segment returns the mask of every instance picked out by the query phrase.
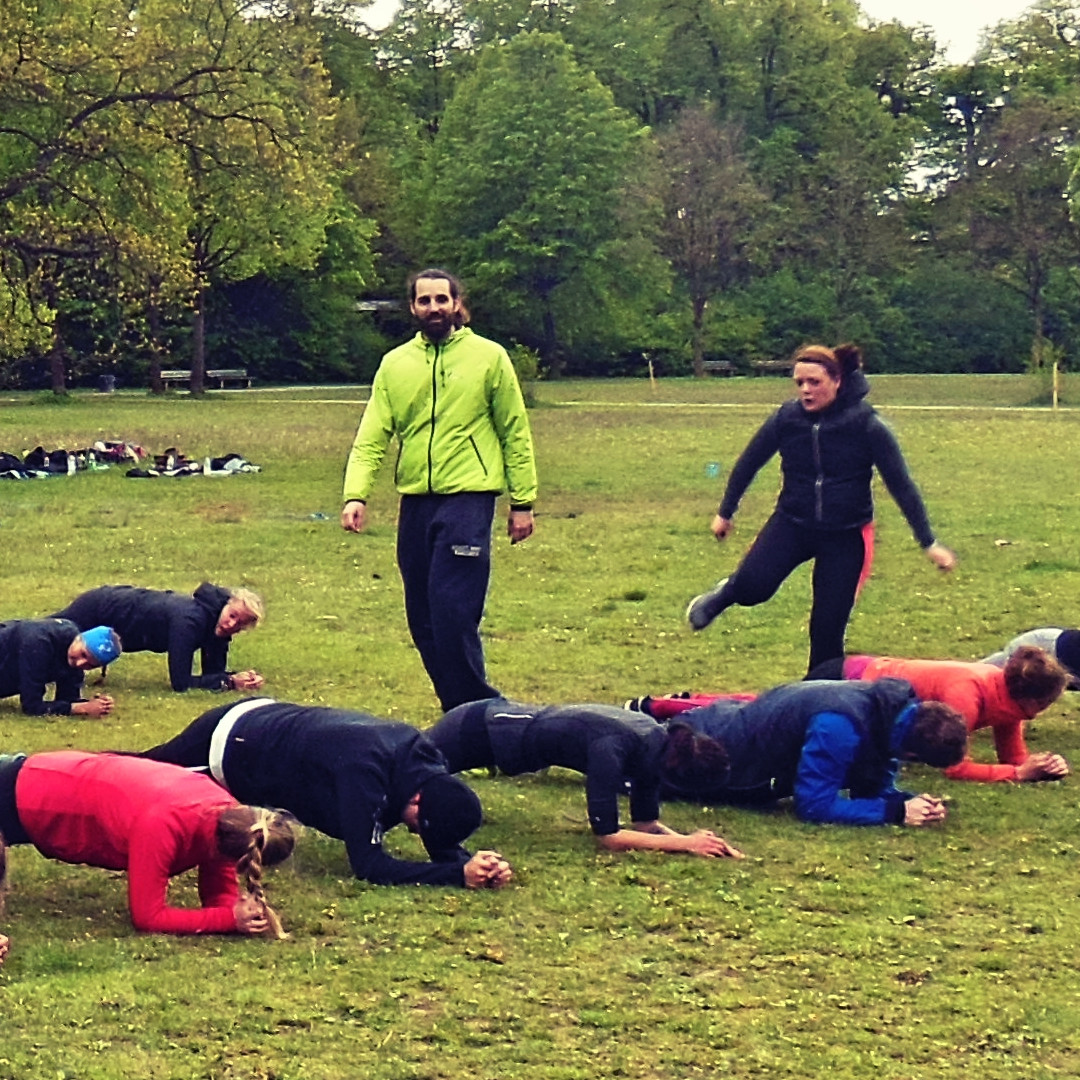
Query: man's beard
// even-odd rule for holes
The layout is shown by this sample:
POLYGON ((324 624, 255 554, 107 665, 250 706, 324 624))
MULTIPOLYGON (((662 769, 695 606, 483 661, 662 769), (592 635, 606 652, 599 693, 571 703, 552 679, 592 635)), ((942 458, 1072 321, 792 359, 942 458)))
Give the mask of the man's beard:
POLYGON ((429 340, 437 342, 446 338, 454 328, 453 315, 446 315, 433 313, 420 318, 421 331, 429 340))

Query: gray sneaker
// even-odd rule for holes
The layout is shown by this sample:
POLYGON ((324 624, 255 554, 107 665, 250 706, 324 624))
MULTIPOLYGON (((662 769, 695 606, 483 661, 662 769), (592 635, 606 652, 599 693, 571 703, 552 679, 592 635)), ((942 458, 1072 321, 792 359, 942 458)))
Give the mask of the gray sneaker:
POLYGON ((712 589, 696 596, 691 600, 686 610, 686 618, 693 631, 701 631, 708 627, 720 613, 718 605, 719 594, 730 579, 725 578, 717 582, 712 589))

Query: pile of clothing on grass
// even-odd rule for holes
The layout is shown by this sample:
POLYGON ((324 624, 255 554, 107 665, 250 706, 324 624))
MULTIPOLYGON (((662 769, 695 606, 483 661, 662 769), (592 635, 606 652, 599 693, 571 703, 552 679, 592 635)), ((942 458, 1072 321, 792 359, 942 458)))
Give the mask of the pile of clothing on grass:
POLYGON ((40 479, 58 475, 69 475, 79 471, 102 471, 114 464, 130 461, 139 462, 147 456, 147 452, 140 446, 129 442, 115 441, 97 441, 91 447, 70 451, 62 448, 47 450, 41 445, 20 455, 0 450, 0 479, 40 479))
POLYGON ((40 479, 58 475, 70 475, 80 471, 102 471, 114 464, 133 463, 125 475, 135 478, 171 477, 191 475, 220 476, 260 472, 262 468, 237 453, 206 457, 200 460, 191 460, 173 446, 151 457, 143 447, 127 441, 97 441, 89 448, 70 451, 65 449, 45 450, 42 445, 21 455, 0 451, 0 479, 40 479))
POLYGON ((218 457, 207 457, 200 461, 192 460, 172 446, 161 454, 155 455, 152 466, 130 468, 125 475, 132 478, 173 477, 191 475, 218 476, 227 476, 242 473, 256 473, 261 471, 261 466, 252 463, 239 454, 231 453, 218 457))

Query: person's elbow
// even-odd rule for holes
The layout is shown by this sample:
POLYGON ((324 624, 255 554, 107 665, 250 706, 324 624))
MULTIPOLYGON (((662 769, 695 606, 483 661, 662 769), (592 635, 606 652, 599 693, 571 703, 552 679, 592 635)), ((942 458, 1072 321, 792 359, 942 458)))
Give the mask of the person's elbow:
POLYGON ((832 822, 835 818, 834 810, 835 796, 816 795, 806 796, 795 795, 794 804, 795 813, 799 820, 815 824, 823 824, 832 822))

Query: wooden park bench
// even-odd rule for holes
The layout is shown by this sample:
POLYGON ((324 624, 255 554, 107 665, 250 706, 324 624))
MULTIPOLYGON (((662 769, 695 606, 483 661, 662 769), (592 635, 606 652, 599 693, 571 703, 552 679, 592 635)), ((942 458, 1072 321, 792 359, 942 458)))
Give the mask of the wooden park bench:
POLYGON ((712 375, 730 376, 736 374, 738 369, 735 364, 727 360, 704 360, 702 363, 702 369, 705 374, 712 375))
MULTIPOLYGON (((252 380, 246 369, 211 369, 204 372, 204 377, 208 384, 215 383, 217 389, 225 389, 227 383, 235 383, 250 389, 252 380)), ((185 382, 190 382, 192 372, 188 369, 167 369, 161 371, 161 379, 165 384, 185 382)))
POLYGON ((216 381, 219 389, 226 389, 226 383, 234 383, 250 389, 252 381, 246 369, 212 369, 205 372, 205 378, 209 381, 216 381))
POLYGON ((778 359, 776 360, 756 360, 751 362, 751 367, 755 374, 772 374, 785 375, 790 374, 794 365, 790 360, 784 359, 778 359))

